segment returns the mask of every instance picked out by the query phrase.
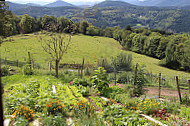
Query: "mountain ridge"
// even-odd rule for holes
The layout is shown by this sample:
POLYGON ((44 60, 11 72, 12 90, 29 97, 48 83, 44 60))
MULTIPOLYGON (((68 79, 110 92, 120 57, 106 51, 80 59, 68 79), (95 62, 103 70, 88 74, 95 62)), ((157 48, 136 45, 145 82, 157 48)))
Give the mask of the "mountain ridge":
POLYGON ((46 7, 56 7, 69 6, 75 6, 67 2, 61 0, 57 0, 57 1, 44 5, 46 7))

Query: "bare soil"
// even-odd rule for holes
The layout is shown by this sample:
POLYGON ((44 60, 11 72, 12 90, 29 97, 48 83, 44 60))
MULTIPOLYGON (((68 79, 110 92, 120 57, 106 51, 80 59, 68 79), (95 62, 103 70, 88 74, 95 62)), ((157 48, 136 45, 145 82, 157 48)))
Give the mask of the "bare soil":
MULTIPOLYGON (((161 91, 161 96, 166 96, 179 97, 178 91, 177 90, 169 89, 162 88, 161 91)), ((154 88, 143 88, 146 90, 145 93, 146 94, 154 95, 158 95, 158 89, 154 88)), ((116 84, 120 89, 121 88, 124 88, 125 86, 125 84, 116 84)), ((185 93, 186 92, 183 92, 187 90, 182 90, 181 88, 181 93, 182 97, 185 93)), ((115 85, 115 84, 109 84, 110 87, 114 85, 115 85)))

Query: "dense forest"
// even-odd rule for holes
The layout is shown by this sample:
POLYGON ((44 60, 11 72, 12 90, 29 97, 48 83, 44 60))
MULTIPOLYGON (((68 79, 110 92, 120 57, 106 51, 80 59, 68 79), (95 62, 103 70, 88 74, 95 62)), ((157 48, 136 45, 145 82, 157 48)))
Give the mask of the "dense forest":
MULTIPOLYGON (((123 29, 119 27, 108 27, 104 28, 96 27, 87 21, 84 20, 77 23, 71 20, 64 17, 57 17, 45 15, 43 17, 37 18, 32 17, 26 14, 21 16, 16 16, 10 11, 5 10, 1 9, 0 18, 0 22, 1 27, 0 32, 0 36, 9 36, 17 34, 22 34, 36 32, 42 30, 46 30, 52 32, 62 32, 75 34, 80 33, 87 35, 96 36, 103 36, 113 38, 119 41, 123 48, 142 54, 144 54, 161 60, 161 65, 174 69, 181 70, 190 71, 190 35, 186 33, 184 34, 176 34, 167 32, 160 30, 155 29, 151 30, 143 28, 135 29, 128 25, 123 29)), ((3 4, 1 4, 1 8, 5 8, 7 7, 3 4)))
POLYGON ((150 7, 137 6, 126 3, 125 2, 117 1, 114 4, 114 1, 106 1, 89 8, 69 7, 45 7, 35 6, 27 7, 19 9, 12 11, 17 15, 21 15, 28 14, 29 16, 36 17, 38 18, 43 16, 44 15, 49 15, 58 17, 63 16, 76 22, 80 22, 83 18, 84 19, 93 24, 94 26, 99 27, 103 26, 104 27, 110 27, 119 26, 124 29, 126 25, 129 25, 135 28, 161 29, 171 32, 177 33, 186 32, 190 32, 189 30, 190 24, 189 25, 190 19, 190 14, 189 16, 190 10, 186 8, 188 8, 188 6, 183 8, 183 7, 173 7, 168 8, 150 7))

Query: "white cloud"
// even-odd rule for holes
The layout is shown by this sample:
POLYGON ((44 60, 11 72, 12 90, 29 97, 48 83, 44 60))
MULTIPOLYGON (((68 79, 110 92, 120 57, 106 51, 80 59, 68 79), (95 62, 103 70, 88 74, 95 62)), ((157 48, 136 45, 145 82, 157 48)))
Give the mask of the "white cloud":
MULTIPOLYGON (((51 3, 57 0, 7 0, 7 1, 19 3, 23 4, 28 3, 45 4, 50 3, 51 3)), ((99 2, 104 1, 105 0, 63 0, 63 1, 71 3, 81 3, 79 2, 84 3, 99 2)))

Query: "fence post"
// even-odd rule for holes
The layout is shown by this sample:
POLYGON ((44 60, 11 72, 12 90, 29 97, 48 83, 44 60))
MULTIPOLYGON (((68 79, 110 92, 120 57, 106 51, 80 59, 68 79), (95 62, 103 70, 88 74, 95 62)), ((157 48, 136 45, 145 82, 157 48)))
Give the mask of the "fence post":
POLYGON ((7 58, 5 58, 5 65, 7 65, 7 58))
POLYGON ((159 97, 160 99, 161 91, 161 73, 159 73, 159 97))
POLYGON ((31 59, 30 52, 28 52, 28 56, 29 62, 28 64, 30 65, 30 70, 32 70, 31 59))
POLYGON ((17 67, 19 67, 19 60, 15 61, 17 62, 17 67))
POLYGON ((190 93, 190 79, 188 80, 189 86, 189 95, 190 93))
POLYGON ((84 62, 84 57, 83 59, 81 71, 81 78, 82 80, 83 74, 84 62))
POLYGON ((114 83, 116 86, 116 75, 117 73, 115 68, 114 73, 114 81, 115 79, 114 83))
POLYGON ((78 75, 80 78, 80 65, 78 63, 78 75))
POLYGON ((135 90, 135 84, 137 75, 138 63, 136 65, 135 71, 134 75, 135 73, 134 78, 134 83, 133 87, 135 90))
POLYGON ((104 67, 104 58, 102 61, 102 67, 104 67))
POLYGON ((179 85, 178 76, 176 76, 176 82, 178 91, 180 102, 181 103, 182 103, 181 94, 179 85))
POLYGON ((52 62, 50 60, 49 65, 50 71, 51 73, 52 66, 52 62))

